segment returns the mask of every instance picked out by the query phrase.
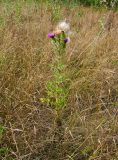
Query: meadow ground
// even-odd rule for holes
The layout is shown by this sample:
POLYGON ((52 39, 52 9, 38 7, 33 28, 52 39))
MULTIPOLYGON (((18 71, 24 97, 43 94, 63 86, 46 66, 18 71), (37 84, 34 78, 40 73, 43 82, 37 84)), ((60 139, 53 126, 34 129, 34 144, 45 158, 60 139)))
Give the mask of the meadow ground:
POLYGON ((74 5, 65 6, 48 3, 39 3, 20 1, 6 2, 0 2, 0 159, 3 160, 118 160, 118 13, 102 9, 86 8, 74 5), (64 73, 70 77, 69 92, 67 106, 63 109, 60 126, 55 125, 55 109, 42 103, 40 99, 46 96, 46 84, 51 78, 52 73, 50 69, 54 56, 52 45, 46 35, 51 31, 52 31, 58 21, 63 19, 66 18, 70 21, 73 33, 71 37, 71 42, 67 46, 65 58, 66 68, 64 73))

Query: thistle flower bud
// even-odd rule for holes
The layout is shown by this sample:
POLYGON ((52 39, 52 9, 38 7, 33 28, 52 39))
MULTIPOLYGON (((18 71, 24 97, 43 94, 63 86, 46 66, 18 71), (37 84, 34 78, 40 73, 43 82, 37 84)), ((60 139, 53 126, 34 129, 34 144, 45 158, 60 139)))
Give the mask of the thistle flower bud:
POLYGON ((64 41, 65 43, 69 43, 70 42, 70 38, 68 37, 69 38, 65 38, 64 41))
POLYGON ((54 38, 55 36, 55 34, 53 33, 49 33, 48 36, 48 38, 54 38))

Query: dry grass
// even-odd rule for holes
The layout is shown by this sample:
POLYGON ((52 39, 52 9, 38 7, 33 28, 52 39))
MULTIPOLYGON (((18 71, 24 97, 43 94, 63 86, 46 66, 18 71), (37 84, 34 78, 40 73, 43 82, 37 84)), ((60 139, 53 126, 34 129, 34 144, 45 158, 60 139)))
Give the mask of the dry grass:
POLYGON ((117 21, 118 17, 118 13, 113 13, 112 19, 110 21, 109 11, 100 11, 89 8, 76 7, 69 10, 65 7, 63 7, 59 10, 64 17, 62 17, 53 13, 53 7, 42 4, 39 7, 33 3, 31 6, 24 2, 22 3, 13 3, 10 10, 5 9, 8 7, 4 3, 0 3, 0 14, 2 20, 0 30, 0 115, 0 124, 6 128, 2 137, 0 147, 5 150, 7 148, 9 152, 2 153, 0 150, 0 159, 7 160, 15 159, 18 160, 117 160, 118 156, 118 25, 117 21), (51 75, 50 66, 53 56, 52 46, 47 38, 47 33, 52 30, 57 19, 62 19, 66 17, 71 21, 72 29, 75 33, 75 35, 71 37, 71 42, 67 49, 66 60, 67 66, 66 73, 71 78, 70 93, 68 101, 68 105, 63 112, 61 131, 59 129, 55 124, 55 111, 50 106, 46 106, 40 102, 40 98, 45 96, 45 85, 51 75), (100 23, 100 19, 104 19, 105 26, 103 31, 101 30, 100 23), (61 140, 56 137, 55 133, 61 134, 61 140))

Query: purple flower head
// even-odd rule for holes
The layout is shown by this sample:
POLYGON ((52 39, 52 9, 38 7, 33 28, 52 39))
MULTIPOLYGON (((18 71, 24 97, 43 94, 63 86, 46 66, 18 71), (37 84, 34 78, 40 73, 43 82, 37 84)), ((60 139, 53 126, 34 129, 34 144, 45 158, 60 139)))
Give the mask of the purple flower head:
POLYGON ((55 34, 53 33, 49 33, 48 36, 48 38, 54 38, 55 36, 55 34))
POLYGON ((70 38, 65 38, 64 41, 65 43, 69 43, 70 42, 70 38))

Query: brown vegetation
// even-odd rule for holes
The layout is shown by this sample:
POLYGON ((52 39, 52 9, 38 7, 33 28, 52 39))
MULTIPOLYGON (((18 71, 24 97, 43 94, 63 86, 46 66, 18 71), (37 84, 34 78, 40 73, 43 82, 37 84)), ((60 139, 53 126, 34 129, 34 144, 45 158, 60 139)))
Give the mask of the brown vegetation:
POLYGON ((118 23, 117 25, 118 14, 114 12, 114 21, 112 25, 106 22, 109 12, 110 11, 99 11, 89 8, 82 8, 78 7, 67 9, 66 7, 62 7, 60 11, 64 17, 59 16, 59 19, 64 19, 65 17, 71 21, 72 29, 74 33, 71 38, 71 42, 67 48, 66 60, 67 65, 66 74, 68 74, 71 80, 70 93, 68 100, 68 105, 63 111, 62 120, 62 124, 55 126, 55 113, 54 109, 41 103, 39 99, 45 96, 45 85, 51 76, 50 65, 53 58, 53 52, 51 44, 47 37, 48 32, 52 30, 56 22, 52 20, 57 16, 52 13, 53 7, 43 4, 39 7, 33 4, 32 5, 22 4, 20 15, 13 9, 9 14, 5 14, 6 12, 4 4, 1 4, 0 14, 5 20, 5 25, 0 27, 0 112, 0 123, 4 126, 5 130, 0 145, 1 148, 8 148, 9 151, 5 154, 1 154, 0 158, 8 160, 12 157, 13 159, 20 160, 117 160, 118 156, 118 23))

